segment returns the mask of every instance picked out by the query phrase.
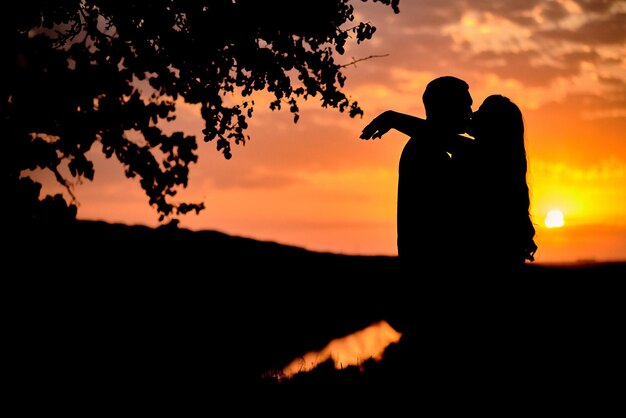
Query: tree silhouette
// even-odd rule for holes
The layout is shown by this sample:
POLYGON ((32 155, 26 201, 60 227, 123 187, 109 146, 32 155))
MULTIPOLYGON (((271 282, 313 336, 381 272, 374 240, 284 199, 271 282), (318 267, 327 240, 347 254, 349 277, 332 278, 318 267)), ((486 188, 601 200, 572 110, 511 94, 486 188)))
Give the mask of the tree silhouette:
MULTIPOLYGON (((203 203, 176 203, 171 200, 178 188, 187 186, 190 165, 197 161, 198 140, 181 132, 165 134, 158 123, 175 119, 177 101, 199 105, 205 122, 204 141, 214 141, 227 160, 232 154, 231 144, 245 143, 247 122, 253 114, 255 103, 251 96, 256 91, 265 90, 273 94, 272 111, 287 106, 297 123, 299 115, 298 101, 317 96, 323 107, 332 107, 353 117, 362 114, 361 107, 342 92, 345 76, 335 58, 343 53, 347 39, 352 36, 359 43, 371 38, 376 28, 368 22, 355 22, 351 0, 319 0, 295 3, 289 0, 204 0, 188 1, 156 0, 66 0, 62 1, 33 0, 16 3, 9 23, 2 29, 9 40, 9 74, 2 81, 0 107, 5 150, 12 156, 9 163, 2 166, 4 186, 12 215, 27 221, 43 216, 41 211, 51 206, 68 208, 75 214, 72 182, 94 178, 94 166, 87 154, 97 142, 107 158, 114 157, 124 166, 127 178, 137 177, 152 206, 159 212, 160 219, 203 209, 203 203), (72 197, 68 205, 60 194, 51 199, 40 199, 41 185, 27 175, 37 168, 51 171, 72 197)), ((372 0, 390 6, 398 13, 399 0, 372 0)))

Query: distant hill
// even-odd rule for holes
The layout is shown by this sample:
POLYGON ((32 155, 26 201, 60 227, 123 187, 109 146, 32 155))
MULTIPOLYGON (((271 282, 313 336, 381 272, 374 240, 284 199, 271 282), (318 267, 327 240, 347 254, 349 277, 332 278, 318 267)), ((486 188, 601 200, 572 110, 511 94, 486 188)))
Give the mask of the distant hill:
MULTIPOLYGON (((60 376, 121 384, 170 384, 173 380, 185 385, 214 381, 256 384, 264 371, 282 367, 300 354, 323 347, 331 339, 347 335, 387 317, 386 313, 396 300, 400 277, 397 257, 344 255, 309 251, 302 248, 232 236, 214 231, 193 231, 171 227, 153 228, 87 221, 43 227, 8 235, 8 271, 16 272, 11 276, 15 351, 28 360, 27 367, 52 379, 60 376)), ((494 308, 493 315, 500 315, 496 308, 512 303, 522 309, 534 325, 543 323, 572 333, 577 325, 582 333, 594 330, 594 335, 623 329, 623 302, 626 274, 626 263, 569 266, 528 265, 522 279, 461 277, 441 278, 427 271, 416 282, 446 283, 456 308, 472 309, 472 302, 494 308)))

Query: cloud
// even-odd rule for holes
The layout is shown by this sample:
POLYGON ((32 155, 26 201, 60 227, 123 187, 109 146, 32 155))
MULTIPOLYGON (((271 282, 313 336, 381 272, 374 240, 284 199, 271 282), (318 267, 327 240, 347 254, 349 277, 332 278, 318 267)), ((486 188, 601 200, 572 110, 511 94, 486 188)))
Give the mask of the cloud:
POLYGON ((598 181, 605 181, 626 179, 626 161, 621 161, 615 158, 609 158, 586 167, 580 166, 572 166, 564 163, 541 160, 532 160, 532 168, 534 175, 539 178, 557 180, 563 180, 580 183, 590 183, 597 184, 598 181))
POLYGON ((621 1, 624 3, 623 0, 574 0, 584 11, 590 12, 594 12, 598 13, 605 12, 609 10, 617 3, 621 1))
POLYGON ((600 80, 606 88, 596 94, 582 92, 578 93, 573 92, 568 96, 568 101, 577 103, 577 108, 582 116, 585 112, 602 111, 609 111, 613 109, 626 109, 626 83, 622 80, 618 81, 613 78, 610 83, 605 80, 600 80))
POLYGON ((588 111, 582 113, 583 118, 592 120, 597 119, 602 119, 615 118, 617 119, 626 118, 626 108, 612 108, 614 109, 596 110, 588 111))
POLYGON ((562 55, 562 59, 564 63, 573 68, 577 68, 582 62, 599 62, 601 59, 600 55, 595 51, 591 50, 580 50, 576 51, 568 52, 562 55))
POLYGON ((555 18, 562 18, 566 13, 560 3, 556 2, 547 2, 540 0, 508 0, 503 1, 481 0, 474 0, 468 3, 472 11, 500 17, 520 25, 526 26, 530 26, 536 23, 538 19, 538 13, 555 18))
POLYGON ((623 44, 626 40, 626 13, 617 13, 613 14, 603 15, 597 18, 591 18, 579 27, 571 29, 557 28, 537 31, 536 35, 540 37, 565 41, 579 42, 590 45, 598 45, 603 44, 616 45, 623 44))
MULTIPOLYGON (((626 11, 616 6, 617 2, 591 1, 577 3, 572 0, 542 1, 513 0, 496 2, 485 0, 466 2, 459 0, 442 2, 433 0, 422 2, 403 2, 400 15, 386 16, 386 23, 375 35, 380 41, 375 50, 390 55, 383 60, 373 60, 362 65, 359 70, 350 74, 352 84, 365 83, 374 78, 384 79, 392 68, 402 68, 406 70, 442 74, 450 72, 450 68, 461 68, 460 75, 469 81, 491 74, 503 79, 517 80, 525 86, 554 89, 554 85, 566 80, 583 77, 590 69, 582 67, 589 62, 595 65, 596 76, 626 79, 620 68, 624 52, 619 46, 626 38, 624 15, 626 11)), ((373 17, 381 19, 380 10, 370 9, 373 17)))
POLYGON ((545 3, 545 0, 507 0, 495 2, 492 0, 472 0, 466 3, 473 9, 491 12, 495 14, 508 15, 517 15, 533 8, 537 5, 545 3))
POLYGON ((405 1, 400 3, 400 12, 397 21, 402 31, 411 28, 427 28, 438 27, 459 20, 465 7, 464 2, 457 0, 444 1, 438 0, 423 0, 421 1, 405 1))
POLYGON ((211 187, 217 189, 241 188, 252 189, 272 189, 283 188, 302 183, 302 179, 295 175, 290 175, 284 172, 277 172, 266 167, 253 166, 244 172, 228 173, 221 172, 219 176, 213 176, 211 183, 211 187))
POLYGON ((502 78, 518 80, 528 87, 547 86, 559 77, 567 77, 575 75, 580 71, 576 65, 552 65, 542 62, 542 57, 539 52, 531 50, 516 52, 502 52, 486 51, 473 55, 470 60, 475 67, 484 69, 502 78))

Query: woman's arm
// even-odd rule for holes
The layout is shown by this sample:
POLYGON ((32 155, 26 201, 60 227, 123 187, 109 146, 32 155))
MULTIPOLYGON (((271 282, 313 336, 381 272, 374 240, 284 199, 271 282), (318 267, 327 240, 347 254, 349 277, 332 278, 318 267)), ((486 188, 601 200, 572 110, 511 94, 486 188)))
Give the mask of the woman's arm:
POLYGON ((371 121, 363 130, 359 138, 366 140, 380 138, 391 129, 395 129, 411 137, 418 136, 424 132, 427 126, 426 120, 417 117, 389 110, 382 113, 371 121))
MULTIPOLYGON (((411 137, 418 137, 428 135, 431 128, 427 120, 410 115, 389 110, 382 113, 371 121, 362 131, 360 138, 366 140, 380 138, 390 130, 395 129, 411 137)), ((464 153, 469 152, 475 145, 474 140, 462 135, 451 135, 443 138, 445 149, 452 153, 464 153)))

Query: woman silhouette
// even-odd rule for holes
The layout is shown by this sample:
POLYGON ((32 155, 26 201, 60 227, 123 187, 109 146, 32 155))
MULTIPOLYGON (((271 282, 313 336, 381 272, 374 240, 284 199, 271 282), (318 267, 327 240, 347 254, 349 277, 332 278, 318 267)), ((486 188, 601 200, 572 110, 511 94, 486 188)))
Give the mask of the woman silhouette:
POLYGON ((483 258, 488 257, 489 263, 479 264, 499 269, 512 269, 515 273, 527 260, 533 261, 537 247, 534 241, 535 231, 529 212, 530 204, 530 197, 527 179, 527 157, 525 147, 525 133, 523 116, 520 108, 507 97, 500 95, 492 95, 486 98, 472 117, 468 133, 476 139, 472 141, 464 138, 451 138, 449 150, 457 163, 459 183, 459 197, 467 199, 466 203, 476 202, 471 213, 475 218, 469 220, 467 233, 470 239, 468 251, 473 252, 472 257, 483 258), (480 251, 482 255, 477 253, 473 249, 480 251))

